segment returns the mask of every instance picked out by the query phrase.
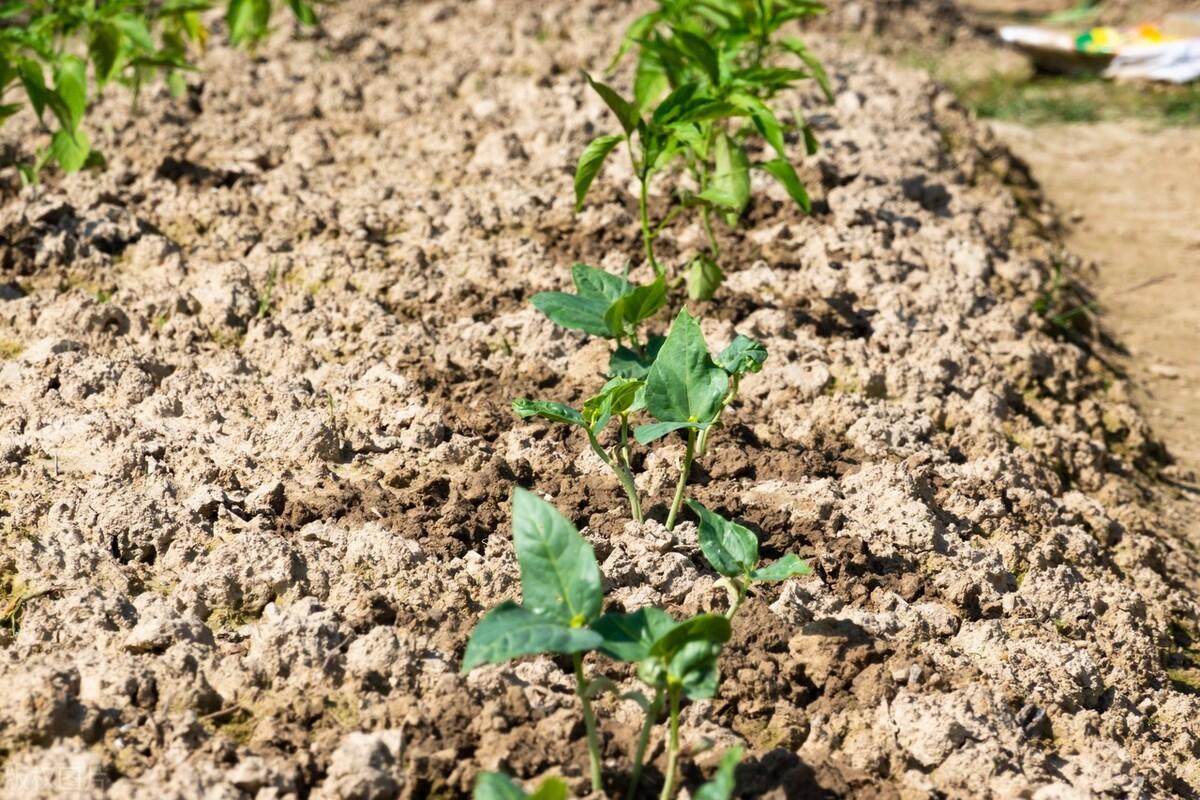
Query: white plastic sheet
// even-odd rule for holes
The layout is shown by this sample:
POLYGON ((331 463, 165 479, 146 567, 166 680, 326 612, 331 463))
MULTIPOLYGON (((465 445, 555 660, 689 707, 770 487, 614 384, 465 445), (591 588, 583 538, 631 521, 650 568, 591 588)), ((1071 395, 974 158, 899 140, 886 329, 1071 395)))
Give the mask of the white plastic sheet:
POLYGON ((1148 45, 1132 46, 1121 49, 1104 73, 1107 77, 1123 79, 1144 79, 1180 83, 1184 83, 1200 79, 1200 37, 1148 45))

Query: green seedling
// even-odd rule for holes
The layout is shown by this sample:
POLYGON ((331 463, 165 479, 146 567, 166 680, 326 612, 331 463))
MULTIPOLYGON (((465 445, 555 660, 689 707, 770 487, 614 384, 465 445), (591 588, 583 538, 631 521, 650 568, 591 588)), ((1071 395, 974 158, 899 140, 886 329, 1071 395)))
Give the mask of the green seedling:
POLYGON ((625 278, 582 264, 572 266, 572 275, 576 290, 575 294, 560 292, 543 292, 533 295, 532 304, 558 325, 569 329, 582 331, 592 335, 615 340, 619 348, 626 338, 635 352, 642 358, 646 357, 646 346, 639 339, 637 331, 640 323, 656 314, 666 303, 666 283, 661 277, 648 285, 636 286, 625 278))
POLYGON ((742 747, 736 746, 727 750, 723 755, 717 771, 712 780, 701 786, 694 795, 694 800, 731 800, 735 787, 735 772, 743 757, 744 751, 742 747))
MULTIPOLYGON (((184 73, 196 69, 188 60, 190 50, 203 48, 209 35, 200 14, 213 6, 209 0, 106 0, 0 0, 0 124, 29 105, 50 137, 49 144, 36 152, 34 163, 17 165, 23 180, 32 184, 46 164, 55 163, 66 173, 104 164, 102 156, 93 149, 83 122, 89 103, 111 81, 131 88, 135 101, 142 86, 156 74, 162 74, 174 95, 182 95, 186 88, 184 73), (7 94, 21 90, 25 101, 6 100, 7 94)), ((253 43, 266 35, 272 12, 272 0, 228 0, 226 17, 232 44, 253 43)), ((317 22, 312 8, 303 0, 287 0, 287 4, 303 25, 317 22)))
POLYGON ((478 775, 473 790, 473 800, 565 800, 568 796, 568 787, 564 782, 556 778, 546 778, 533 793, 528 793, 504 773, 483 772, 478 775))
MULTIPOLYGON (((708 252, 692 258, 685 275, 692 299, 709 299, 721 283, 720 247, 711 222, 716 215, 736 227, 750 199, 750 167, 760 169, 775 179, 807 214, 812 204, 786 152, 785 127, 767 101, 803 79, 815 78, 829 97, 832 93, 824 69, 797 38, 773 39, 783 23, 824 10, 819 4, 794 0, 715 0, 699 3, 688 0, 663 0, 658 9, 639 18, 628 30, 613 67, 633 45, 640 48, 632 100, 624 98, 612 86, 585 77, 617 118, 623 133, 601 135, 588 144, 578 162, 575 181, 576 208, 581 209, 590 187, 609 154, 624 142, 640 185, 639 210, 645 259, 660 277, 666 273, 654 254, 654 241, 682 212, 697 211, 708 240, 708 252), (670 207, 658 220, 651 221, 648 203, 649 188, 656 175, 686 171, 695 186, 676 185, 670 207), (774 153, 772 158, 752 164, 745 145, 750 136, 760 136, 774 153), (779 53, 798 57, 806 69, 769 66, 769 61, 779 53)), ((806 124, 801 126, 809 154, 816 151, 816 139, 806 124)))
POLYGON ((605 384, 600 393, 585 402, 582 412, 557 402, 520 399, 513 401, 513 410, 523 418, 538 417, 578 427, 586 433, 590 448, 614 473, 627 496, 633 519, 642 523, 644 517, 631 468, 630 415, 644 408, 643 381, 620 378, 613 378, 605 384), (618 419, 619 431, 617 443, 610 451, 599 442, 599 435, 613 419, 618 419))
POLYGON ((790 553, 767 565, 759 567, 759 545, 757 537, 751 530, 708 509, 696 501, 688 499, 688 505, 700 520, 698 537, 702 553, 712 568, 722 576, 719 582, 728 593, 729 605, 725 616, 731 620, 743 603, 750 587, 753 583, 778 582, 796 576, 812 574, 808 564, 795 555, 790 553))
POLYGON ((767 355, 765 347, 747 337, 739 336, 713 361, 698 323, 684 307, 680 312, 658 354, 646 375, 644 393, 646 411, 658 421, 638 426, 634 431, 635 440, 644 445, 674 431, 686 431, 687 442, 679 478, 666 523, 667 529, 673 529, 679 511, 694 458, 705 454, 712 429, 716 426, 722 413, 736 398, 741 377, 746 373, 760 371, 767 355))
POLYGON ((723 645, 730 638, 730 624, 724 615, 704 614, 678 622, 659 609, 648 608, 625 614, 605 614, 591 626, 604 637, 601 652, 619 661, 636 664, 639 679, 654 691, 653 700, 637 697, 646 712, 646 718, 638 740, 630 779, 629 798, 635 797, 651 732, 665 701, 669 712, 668 761, 662 799, 667 800, 673 791, 680 748, 679 735, 679 712, 683 697, 694 700, 715 696, 719 683, 718 659, 723 645))
POLYGON ((587 626, 599 618, 603 599, 601 576, 593 550, 572 524, 551 505, 520 487, 513 492, 513 536, 520 569, 522 604, 506 601, 486 614, 472 632, 463 657, 462 670, 464 674, 481 665, 503 663, 522 656, 546 653, 566 654, 573 657, 577 693, 582 704, 590 761, 591 780, 594 791, 602 791, 599 744, 595 718, 591 704, 592 688, 583 671, 583 654, 598 649, 604 642, 603 636, 587 626))
MULTIPOLYGON (((654 701, 635 696, 647 713, 635 754, 631 793, 636 790, 651 731, 666 702, 669 706, 668 781, 662 797, 669 798, 679 753, 678 713, 682 698, 697 699, 713 697, 719 684, 718 657, 731 632, 728 618, 719 614, 702 614, 678 623, 665 612, 651 607, 629 614, 600 614, 603 602, 602 579, 593 549, 561 512, 528 491, 516 487, 513 496, 513 535, 520 571, 522 603, 507 601, 488 612, 473 630, 463 656, 462 669, 464 673, 484 664, 499 664, 524 656, 547 653, 564 654, 573 657, 577 694, 581 701, 588 746, 593 791, 602 791, 599 743, 592 699, 614 684, 604 676, 588 680, 582 667, 585 653, 598 652, 620 661, 636 664, 639 678, 654 690, 654 701)), ((484 775, 476 786, 476 798, 482 786, 488 797, 524 796, 505 775, 484 775)), ((558 791, 544 785, 539 791, 558 791)))

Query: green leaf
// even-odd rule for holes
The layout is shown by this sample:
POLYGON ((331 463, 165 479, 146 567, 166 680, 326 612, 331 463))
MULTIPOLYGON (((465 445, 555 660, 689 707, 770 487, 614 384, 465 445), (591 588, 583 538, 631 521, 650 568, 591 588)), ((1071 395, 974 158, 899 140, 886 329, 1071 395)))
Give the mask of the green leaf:
POLYGON ((55 92, 61 101, 61 112, 56 105, 55 110, 63 127, 70 131, 76 131, 86 111, 87 99, 86 63, 76 56, 67 56, 60 62, 55 71, 55 92))
POLYGON ((641 355, 630 348, 625 346, 618 347, 610 358, 608 370, 609 375, 615 378, 620 377, 640 380, 644 379, 666 340, 663 336, 652 336, 647 341, 645 347, 645 355, 641 355))
POLYGON ((539 786, 533 794, 529 796, 529 800, 565 800, 568 796, 568 787, 563 781, 557 778, 546 778, 539 786))
POLYGON ((704 301, 710 300, 723 280, 724 275, 718 264, 706 255, 702 254, 693 259, 687 273, 686 279, 689 299, 704 301))
POLYGON ((793 577, 811 574, 811 569, 808 564, 797 556, 789 553, 772 563, 762 568, 756 569, 750 572, 749 577, 752 581, 767 582, 778 582, 793 577))
POLYGON ((472 796, 473 800, 529 800, 526 792, 507 775, 502 773, 482 772, 477 775, 472 796))
POLYGON ((749 574, 757 566, 759 558, 757 537, 752 531, 709 510, 697 501, 688 500, 687 503, 700 519, 698 538, 702 553, 716 572, 729 577, 740 577, 749 574))
POLYGON ((810 156, 814 155, 820 150, 820 145, 810 125, 805 121, 802 126, 802 132, 805 142, 806 154, 810 156))
POLYGON ((169 91, 173 97, 177 99, 181 98, 186 94, 187 88, 186 80, 183 73, 178 70, 173 70, 168 73, 166 80, 169 91))
POLYGON ((571 268, 577 293, 543 292, 535 294, 531 300, 532 304, 558 325, 573 330, 581 330, 592 335, 613 339, 619 331, 613 331, 606 320, 607 313, 614 302, 632 290, 631 284, 623 278, 582 264, 576 264, 571 268))
POLYGON ((666 303, 666 286, 665 277, 661 276, 650 284, 637 287, 615 300, 609 307, 605 314, 606 324, 614 336, 629 336, 635 334, 639 323, 651 317, 659 311, 666 303))
POLYGON ((728 749, 723 755, 716 773, 712 779, 701 786, 693 796, 694 800, 731 800, 735 787, 735 770, 743 758, 744 750, 739 746, 735 746, 728 749))
POLYGON ((749 161, 742 147, 723 131, 717 138, 714 145, 714 155, 715 169, 709 185, 698 196, 702 199, 740 215, 749 200, 750 191, 749 161))
POLYGON ((616 660, 631 663, 635 663, 647 658, 656 641, 675 627, 676 623, 665 611, 649 606, 632 613, 611 613, 603 615, 591 625, 591 629, 603 636, 603 643, 596 649, 616 660))
POLYGON ((674 121, 697 102, 706 102, 703 98, 697 100, 695 96, 699 89, 699 83, 691 81, 678 87, 660 103, 653 113, 652 120, 655 125, 666 125, 674 121))
POLYGON ((37 116, 42 119, 45 107, 50 101, 50 93, 45 85, 43 72, 40 64, 29 58, 23 57, 18 61, 17 68, 23 86, 37 116))
POLYGON ((801 40, 795 37, 788 37, 781 40, 781 45, 800 58, 809 70, 820 87, 828 102, 834 102, 834 96, 829 78, 823 66, 817 58, 813 56, 801 40))
POLYGON ((651 51, 643 51, 637 63, 634 80, 634 101, 637 109, 641 110, 647 108, 667 91, 670 86, 670 79, 657 55, 651 51))
POLYGON ((584 72, 585 78, 617 118, 627 136, 635 130, 641 120, 640 115, 636 107, 623 98, 614 90, 606 84, 594 80, 588 73, 584 72))
POLYGON ((750 338, 739 334, 733 340, 716 358, 716 363, 731 375, 737 375, 759 372, 768 356, 767 349, 762 343, 750 338))
POLYGON ((811 200, 804 186, 801 182, 790 162, 784 159, 776 159, 756 165, 759 168, 766 172, 776 179, 785 189, 789 195, 806 213, 810 213, 812 208, 811 200))
POLYGON ((0 123, 3 123, 4 121, 18 112, 22 109, 22 105, 18 103, 13 103, 11 104, 0 104, 0 123))
POLYGON ((606 68, 606 73, 612 73, 626 54, 638 40, 642 39, 662 18, 662 11, 651 11, 639 17, 627 28, 617 52, 606 68))
POLYGON ((288 5, 296 18, 302 25, 309 26, 314 26, 317 22, 317 18, 315 12, 311 6, 303 0, 288 0, 288 5))
POLYGON ((692 640, 683 645, 667 664, 666 672, 669 680, 677 681, 682 685, 685 695, 693 700, 712 698, 716 694, 719 684, 719 668, 718 659, 721 652, 721 645, 713 642, 692 640))
POLYGON ((672 432, 683 429, 702 430, 710 425, 692 422, 683 421, 679 422, 669 422, 649 423, 637 426, 633 431, 634 439, 643 445, 647 445, 660 438, 672 432))
POLYGON ((574 180, 576 203, 575 208, 576 214, 582 209, 589 188, 607 157, 616 146, 624 140, 623 136, 613 134, 598 137, 590 142, 586 147, 578 162, 574 180))
POLYGON ((679 313, 657 357, 647 373, 645 395, 647 410, 659 422, 712 423, 720 413, 728 386, 728 374, 712 362, 702 333, 696 321, 684 307, 679 313))
POLYGON ((610 304, 630 291, 633 285, 626 279, 603 270, 595 268, 582 264, 575 264, 572 268, 573 281, 580 296, 603 300, 610 304))
POLYGON ((609 380, 597 395, 584 402, 582 419, 594 433, 606 426, 611 414, 626 415, 637 410, 637 405, 641 397, 641 391, 644 385, 642 381, 617 377, 609 380))
POLYGON ((262 38, 267 32, 271 11, 270 0, 229 0, 226 17, 231 43, 237 45, 262 38))
POLYGON ((758 98, 748 94, 739 92, 730 95, 730 101, 750 114, 752 120, 763 137, 780 157, 786 157, 786 152, 782 124, 769 106, 758 98))
POLYGON ((94 66, 97 81, 102 86, 112 77, 118 62, 121 40, 120 32, 113 26, 107 23, 99 23, 93 28, 89 46, 89 54, 94 66))
POLYGON ((699 65, 713 86, 718 86, 721 82, 719 59, 716 52, 703 37, 684 29, 678 28, 671 28, 677 40, 678 49, 699 65))
POLYGON ((572 627, 550 617, 507 601, 488 612, 473 630, 463 656, 462 672, 466 673, 483 664, 500 664, 519 657, 543 653, 560 653, 569 654, 594 650, 602 644, 603 636, 585 628, 572 627))
POLYGON ((687 644, 699 642, 715 644, 722 644, 730 639, 731 629, 729 620, 723 614, 703 613, 678 623, 658 637, 650 649, 649 656, 665 660, 672 660, 687 644))
POLYGON ((50 158, 59 164, 63 171, 69 173, 78 171, 86 165, 91 151, 89 139, 83 130, 68 131, 60 129, 53 134, 50 147, 50 158))
POLYGON ((552 421, 587 427, 583 417, 579 412, 572 408, 563 404, 551 401, 535 401, 521 398, 513 401, 512 406, 513 410, 523 418, 538 416, 552 421))
POLYGON ((600 571, 592 548, 569 521, 549 503, 518 486, 513 492, 513 532, 521 576, 523 603, 525 607, 572 627, 582 626, 599 616, 603 597, 600 571))
POLYGON ((155 48, 153 38, 147 25, 145 19, 131 14, 120 14, 112 18, 112 24, 118 28, 124 36, 130 40, 138 50, 145 52, 152 52, 155 48))

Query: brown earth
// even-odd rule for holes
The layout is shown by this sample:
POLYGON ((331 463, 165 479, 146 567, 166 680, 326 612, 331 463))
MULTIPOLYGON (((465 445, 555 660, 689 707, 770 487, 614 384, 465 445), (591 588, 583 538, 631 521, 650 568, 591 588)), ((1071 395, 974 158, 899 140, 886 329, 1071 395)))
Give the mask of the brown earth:
MULTIPOLYGON (((351 1, 326 9, 322 34, 272 40, 256 58, 214 46, 185 103, 144 96, 141 117, 115 96, 95 109, 110 169, 9 193, 0 209, 3 268, 0 383, 0 606, 8 625, 0 635, 0 751, 6 798, 60 797, 68 779, 82 797, 463 797, 477 770, 503 768, 524 780, 555 772, 583 792, 584 739, 568 665, 549 657, 457 674, 463 645, 482 611, 519 591, 507 517, 510 486, 535 487, 580 525, 598 552, 612 609, 659 604, 678 614, 721 606, 689 521, 669 534, 661 524, 681 447, 676 441, 637 456, 649 522, 628 523, 619 491, 574 434, 513 418, 506 406, 519 394, 576 402, 599 384, 606 346, 557 329, 525 302, 534 291, 565 286, 568 263, 581 257, 616 271, 639 249, 628 165, 612 162, 583 215, 572 214, 571 168, 583 143, 612 124, 578 73, 604 63, 635 8, 623 4, 351 1)), ((838 90, 832 107, 811 90, 782 99, 811 119, 823 149, 801 165, 816 211, 804 218, 775 186, 760 185, 748 232, 725 235, 729 280, 713 304, 695 304, 713 347, 743 331, 772 351, 694 479, 694 497, 755 527, 768 557, 797 551, 816 573, 753 596, 737 619, 718 697, 686 707, 683 733, 692 751, 684 777, 694 787, 727 743, 749 745, 739 791, 755 797, 1149 797, 1200 792, 1198 555, 1161 516, 1163 454, 1095 328, 1067 337, 1038 308, 1062 250, 1026 172, 947 93, 922 75, 813 37, 838 90)), ((635 703, 609 696, 599 701, 607 782, 619 791, 640 717, 635 703)), ((667 234, 664 254, 688 249, 702 234, 681 224, 667 234)), ((635 688, 629 674, 592 659, 587 667, 635 688)), ((663 758, 659 728, 646 787, 653 790, 663 758)))

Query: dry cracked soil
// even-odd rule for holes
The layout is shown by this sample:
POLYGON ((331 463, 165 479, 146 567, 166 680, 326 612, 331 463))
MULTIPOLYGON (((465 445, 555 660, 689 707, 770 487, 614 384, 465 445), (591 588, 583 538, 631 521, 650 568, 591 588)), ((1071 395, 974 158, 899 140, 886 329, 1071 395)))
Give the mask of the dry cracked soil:
MULTIPOLYGON (((630 169, 614 160, 582 215, 572 213, 571 170, 584 143, 613 124, 579 73, 605 64, 636 4, 350 0, 325 8, 319 34, 282 30, 253 57, 214 45, 182 102, 149 91, 136 115, 118 94, 96 107, 108 169, 7 190, 0 205, 0 686, 0 765, 4 798, 412 798, 465 796, 479 769, 504 769, 523 780, 556 773, 585 795, 585 748, 569 665, 549 656, 458 674, 468 631, 486 608, 519 592, 507 501, 514 484, 537 490, 576 522, 597 549, 612 609, 661 604, 677 614, 721 607, 690 521, 668 534, 662 524, 680 443, 638 456, 649 521, 629 523, 618 487, 574 434, 514 418, 507 404, 521 394, 576 403, 599 385, 605 345, 556 328, 526 302, 535 291, 564 288, 572 260, 619 270, 640 249, 630 169)), ((720 694, 684 709, 687 787, 708 776, 725 744, 747 744, 738 793, 752 797, 1147 798, 1200 793, 1200 558, 1164 512, 1163 451, 1108 353, 1104 332, 1085 326, 1065 336, 1041 302, 1064 246, 1029 172, 928 77, 811 33, 833 76, 835 104, 808 90, 784 99, 811 121, 822 149, 799 163, 816 205, 805 218, 774 185, 759 185, 746 231, 722 234, 730 276, 714 302, 694 306, 714 347, 740 332, 762 339, 772 352, 694 477, 693 496, 757 530, 767 556, 797 551, 815 571, 750 597, 723 658, 720 694)), ((599 702, 608 789, 621 791, 641 714, 634 702, 607 694, 599 702)), ((668 259, 696 244, 702 232, 679 224, 662 239, 668 259)), ((645 790, 656 790, 664 760, 659 727, 645 790)))

